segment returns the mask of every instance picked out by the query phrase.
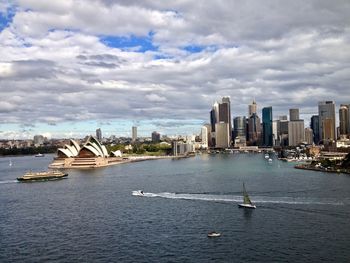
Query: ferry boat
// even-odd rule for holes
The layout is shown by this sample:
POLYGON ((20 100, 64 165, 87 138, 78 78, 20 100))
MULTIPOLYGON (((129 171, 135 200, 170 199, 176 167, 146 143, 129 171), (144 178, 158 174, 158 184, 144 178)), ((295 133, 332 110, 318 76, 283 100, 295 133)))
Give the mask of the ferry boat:
POLYGON ((22 176, 17 178, 18 181, 23 182, 39 181, 52 180, 56 180, 65 178, 69 175, 66 173, 64 173, 60 171, 54 170, 55 171, 37 172, 28 172, 22 176))

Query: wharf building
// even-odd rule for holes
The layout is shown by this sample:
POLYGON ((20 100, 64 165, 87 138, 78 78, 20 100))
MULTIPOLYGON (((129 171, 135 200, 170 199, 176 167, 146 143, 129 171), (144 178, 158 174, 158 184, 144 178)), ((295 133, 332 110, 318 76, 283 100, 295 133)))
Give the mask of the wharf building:
POLYGON ((320 138, 323 142, 335 141, 336 139, 335 117, 335 105, 334 101, 322 101, 318 103, 319 128, 319 132, 320 138))
POLYGON ((262 109, 263 127, 263 146, 273 146, 273 138, 272 119, 272 107, 265 107, 262 109))

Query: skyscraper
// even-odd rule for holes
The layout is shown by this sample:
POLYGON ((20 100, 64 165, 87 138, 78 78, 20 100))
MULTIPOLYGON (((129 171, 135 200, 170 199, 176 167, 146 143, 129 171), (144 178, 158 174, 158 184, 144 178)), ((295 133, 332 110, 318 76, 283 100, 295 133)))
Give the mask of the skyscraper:
POLYGON ((253 114, 255 113, 256 115, 257 111, 257 105, 255 101, 255 98, 252 103, 252 105, 251 103, 248 107, 248 118, 253 114))
POLYGON ((96 137, 99 142, 103 141, 102 140, 102 132, 100 128, 96 129, 96 137))
POLYGON ((202 147, 204 148, 208 148, 208 133, 209 135, 208 128, 206 126, 202 126, 201 131, 201 135, 202 147))
POLYGON ((313 132, 313 140, 315 144, 318 144, 320 140, 319 129, 319 117, 318 115, 314 115, 311 117, 311 121, 310 126, 313 132))
POLYGON ((211 129, 212 140, 211 141, 211 145, 215 145, 215 147, 221 148, 225 148, 230 147, 232 132, 231 116, 230 105, 230 97, 223 97, 221 103, 215 102, 210 113, 211 129), (227 136, 227 138, 220 138, 223 136, 227 136), (226 131, 228 128, 228 132, 226 131))
POLYGON ((132 142, 136 142, 137 136, 137 128, 138 127, 134 126, 132 128, 132 142))
POLYGON ((263 129, 263 145, 266 146, 273 146, 272 124, 272 107, 264 107, 262 110, 263 129))
POLYGON ((350 133, 349 130, 349 105, 340 104, 339 115, 339 129, 340 135, 346 135, 350 133))
POLYGON ((335 105, 334 101, 321 101, 323 102, 319 102, 318 106, 319 118, 319 128, 320 140, 327 141, 336 139, 335 115, 335 105))
POLYGON ((250 145, 258 145, 260 144, 261 136, 261 126, 260 119, 256 113, 254 113, 249 117, 248 124, 248 138, 250 145))
POLYGON ((295 121, 300 119, 299 114, 299 109, 297 108, 293 108, 295 109, 289 109, 290 121, 295 121))
POLYGON ((239 117, 235 117, 233 121, 234 125, 234 133, 233 131, 234 137, 245 137, 246 135, 246 120, 245 116, 237 116, 239 117))
POLYGON ((305 139, 304 120, 298 120, 294 121, 289 121, 288 126, 288 145, 291 146, 296 146, 299 144, 304 142, 305 140, 305 139))
POLYGON ((313 132, 311 128, 305 128, 305 142, 308 144, 313 144, 313 132))

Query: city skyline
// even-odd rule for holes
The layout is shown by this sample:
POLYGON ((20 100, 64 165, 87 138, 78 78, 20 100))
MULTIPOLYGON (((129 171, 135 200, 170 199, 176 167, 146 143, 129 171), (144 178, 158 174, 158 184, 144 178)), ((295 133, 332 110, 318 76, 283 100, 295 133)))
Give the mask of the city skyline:
POLYGON ((248 106, 255 98, 258 106, 257 113, 260 118, 263 107, 273 106, 273 120, 282 115, 287 115, 290 108, 300 109, 300 119, 305 120, 305 127, 309 126, 311 115, 318 115, 318 101, 335 101, 337 126, 340 104, 350 104, 349 88, 350 32, 350 4, 345 1, 295 1, 282 4, 274 1, 251 1, 243 4, 233 1, 212 1, 198 8, 198 3, 193 1, 176 1, 172 3, 148 1, 133 1, 129 3, 92 0, 87 6, 80 1, 52 1, 48 4, 22 0, 17 2, 7 1, 0 2, 0 45, 1 49, 0 68, 0 139, 28 139, 39 133, 52 138, 81 138, 101 127, 104 135, 131 136, 131 126, 137 126, 140 136, 149 135, 154 131, 167 135, 178 134, 199 133, 202 125, 208 122, 208 109, 217 100, 229 95, 231 103, 231 123, 236 116, 248 116, 248 106))

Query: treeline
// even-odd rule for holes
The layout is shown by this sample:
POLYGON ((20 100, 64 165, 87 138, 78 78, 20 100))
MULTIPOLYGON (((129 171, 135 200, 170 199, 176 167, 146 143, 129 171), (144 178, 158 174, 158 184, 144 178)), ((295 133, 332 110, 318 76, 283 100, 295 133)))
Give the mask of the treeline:
POLYGON ((161 155, 167 155, 171 154, 172 150, 171 146, 164 144, 159 144, 161 143, 156 144, 152 143, 148 144, 146 143, 142 143, 144 144, 136 144, 132 145, 132 149, 125 149, 126 145, 127 147, 129 145, 120 144, 111 146, 107 146, 108 151, 115 151, 120 150, 122 153, 127 154, 140 154, 161 155))
POLYGON ((54 153, 57 151, 57 147, 55 146, 40 146, 38 147, 31 147, 21 148, 13 147, 8 149, 2 148, 0 148, 0 156, 13 155, 33 155, 41 153, 42 154, 50 153, 54 153))

